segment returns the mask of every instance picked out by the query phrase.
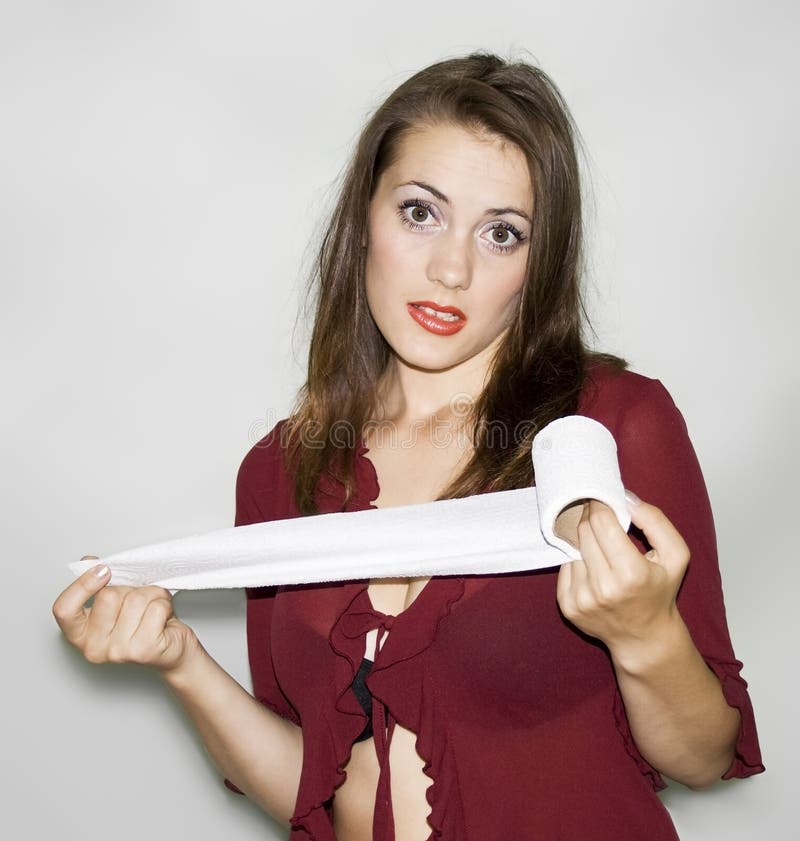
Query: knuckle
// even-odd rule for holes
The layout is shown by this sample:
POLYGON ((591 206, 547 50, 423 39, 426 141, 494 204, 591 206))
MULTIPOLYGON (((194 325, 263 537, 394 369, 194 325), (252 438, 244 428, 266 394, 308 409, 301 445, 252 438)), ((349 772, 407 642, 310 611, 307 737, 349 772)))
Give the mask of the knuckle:
POLYGON ((129 661, 141 664, 146 664, 152 661, 152 644, 143 640, 135 640, 131 642, 129 653, 129 661))
POLYGON ((587 589, 582 589, 575 597, 575 611, 578 616, 591 614, 597 608, 597 600, 594 594, 587 589))
POLYGON ((623 578, 616 576, 614 578, 603 580, 598 584, 595 599, 598 608, 605 610, 615 607, 623 600, 628 589, 628 582, 623 578))
POLYGON ((607 588, 600 588, 593 598, 593 608, 601 610, 606 610, 616 602, 615 595, 607 588))
POLYGON ((575 618, 577 614, 577 610, 575 597, 568 591, 558 595, 558 606, 562 613, 566 618, 571 620, 575 618))
POLYGON ((628 593, 639 590, 646 581, 646 572, 637 566, 625 567, 620 573, 620 586, 623 591, 628 593))
POLYGON ((84 647, 82 651, 84 658, 91 663, 97 665, 108 662, 108 655, 106 650, 102 647, 93 644, 89 644, 84 647))
POLYGON ((125 607, 133 610, 137 612, 143 612, 147 607, 151 599, 149 595, 141 589, 133 589, 125 595, 124 600, 125 607))
POLYGON ((579 614, 573 601, 571 600, 566 600, 559 603, 560 609, 565 618, 573 622, 578 618, 579 614))
POLYGON ((109 645, 107 653, 107 661, 111 663, 117 663, 117 664, 129 662, 129 653, 127 647, 118 643, 113 643, 109 645))
POLYGON ((147 612, 152 612, 161 625, 165 625, 168 620, 172 615, 171 605, 169 603, 162 600, 151 602, 147 612))
POLYGON ((121 602, 121 596, 117 587, 105 587, 94 596, 94 605, 106 609, 111 610, 116 609, 121 602))

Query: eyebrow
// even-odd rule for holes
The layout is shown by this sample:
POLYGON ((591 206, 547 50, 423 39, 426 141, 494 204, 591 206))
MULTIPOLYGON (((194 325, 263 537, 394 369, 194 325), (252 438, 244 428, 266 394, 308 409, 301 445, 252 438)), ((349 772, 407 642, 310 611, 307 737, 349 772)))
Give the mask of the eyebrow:
MULTIPOLYGON (((421 181, 413 180, 398 185, 398 187, 413 185, 425 190, 444 203, 450 205, 450 201, 447 196, 433 186, 421 181)), ((527 213, 520 209, 512 206, 506 206, 508 207, 490 208, 485 209, 485 215, 497 215, 512 214, 517 215, 524 219, 531 225, 532 221, 527 213)))

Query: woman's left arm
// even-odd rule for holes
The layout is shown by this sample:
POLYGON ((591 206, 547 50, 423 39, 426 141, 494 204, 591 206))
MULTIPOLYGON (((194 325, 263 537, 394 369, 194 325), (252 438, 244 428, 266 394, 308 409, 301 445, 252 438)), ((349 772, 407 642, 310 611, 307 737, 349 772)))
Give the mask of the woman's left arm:
POLYGON ((632 735, 641 754, 652 766, 672 778, 696 789, 716 782, 731 765, 740 724, 739 712, 727 704, 719 681, 697 649, 677 607, 677 597, 689 560, 689 550, 683 538, 660 509, 632 497, 630 506, 634 526, 641 530, 652 549, 643 554, 622 530, 610 508, 594 500, 585 507, 578 530, 582 560, 562 565, 558 582, 558 601, 563 614, 584 632, 603 641, 610 652, 632 735))
POLYGON ((588 508, 581 527, 585 560, 563 566, 559 583, 559 602, 577 626, 607 643, 617 676, 618 694, 613 714, 628 751, 657 788, 663 785, 656 770, 696 788, 708 785, 719 777, 746 777, 763 771, 752 705, 729 636, 718 561, 714 521, 703 476, 683 418, 663 384, 631 372, 615 373, 601 366, 592 370, 578 411, 603 423, 616 439, 622 482, 645 501, 632 507, 633 525, 627 537, 608 511, 598 503, 588 508))

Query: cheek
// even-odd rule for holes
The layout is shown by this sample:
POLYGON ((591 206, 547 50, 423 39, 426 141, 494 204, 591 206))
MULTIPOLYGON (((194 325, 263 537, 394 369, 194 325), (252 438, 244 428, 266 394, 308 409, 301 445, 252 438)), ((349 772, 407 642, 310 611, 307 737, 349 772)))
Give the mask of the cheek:
POLYGON ((366 287, 371 304, 380 304, 379 296, 384 293, 401 292, 405 294, 426 275, 423 249, 419 247, 422 243, 415 243, 393 231, 387 231, 385 227, 375 226, 370 231, 370 236, 366 258, 366 287))
POLYGON ((394 229, 394 225, 375 225, 370 232, 370 238, 367 251, 368 257, 377 265, 382 267, 384 271, 392 266, 402 264, 404 256, 408 254, 411 244, 408 237, 394 229))
POLYGON ((403 273, 397 271, 398 251, 396 242, 393 238, 382 235, 380 230, 376 231, 371 230, 365 261, 365 285, 367 302, 374 318, 380 323, 383 307, 392 296, 393 291, 403 273))
POLYGON ((382 233, 381 226, 371 225, 369 231, 369 237, 366 255, 366 277, 367 289, 379 287, 383 285, 383 277, 385 273, 385 267, 391 263, 391 242, 382 233))
POLYGON ((486 287, 486 294, 483 303, 487 311, 494 313, 494 318, 503 321, 505 325, 511 323, 516 315, 525 279, 525 267, 523 266, 512 273, 507 272, 499 273, 493 277, 487 279, 486 287))

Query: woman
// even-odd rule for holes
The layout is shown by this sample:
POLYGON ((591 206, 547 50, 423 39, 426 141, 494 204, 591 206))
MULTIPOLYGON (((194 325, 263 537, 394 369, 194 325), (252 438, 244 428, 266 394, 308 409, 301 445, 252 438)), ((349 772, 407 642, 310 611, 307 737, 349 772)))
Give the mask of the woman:
POLYGON ((762 770, 748 695, 727 636, 709 503, 683 420, 660 383, 625 371, 621 361, 588 353, 582 341, 580 296, 581 218, 578 169, 569 114, 552 82, 539 70, 485 54, 433 64, 402 85, 381 106, 363 131, 320 253, 318 302, 306 384, 295 412, 246 455, 237 482, 237 525, 315 513, 405 504, 531 485, 530 441, 535 431, 556 417, 579 412, 605 423, 617 440, 623 481, 646 501, 629 494, 634 527, 629 538, 605 505, 590 501, 576 512, 581 561, 531 574, 353 582, 249 591, 248 631, 255 700, 207 655, 191 630, 175 617, 166 590, 107 587, 109 571, 101 566, 78 579, 55 601, 54 614, 67 637, 93 662, 132 661, 158 668, 196 725, 214 761, 232 784, 292 827, 292 838, 421 841, 426 838, 667 839, 678 837, 656 794, 664 774, 695 788, 762 770))

